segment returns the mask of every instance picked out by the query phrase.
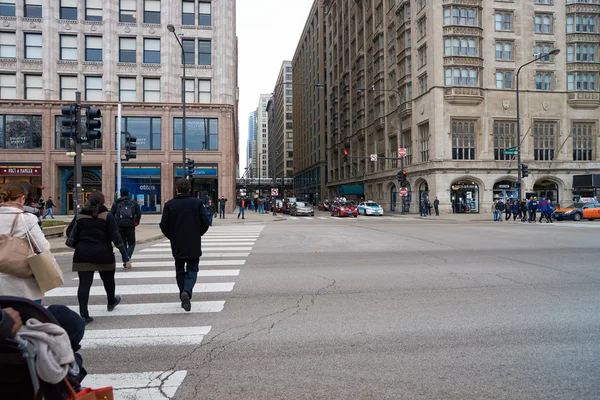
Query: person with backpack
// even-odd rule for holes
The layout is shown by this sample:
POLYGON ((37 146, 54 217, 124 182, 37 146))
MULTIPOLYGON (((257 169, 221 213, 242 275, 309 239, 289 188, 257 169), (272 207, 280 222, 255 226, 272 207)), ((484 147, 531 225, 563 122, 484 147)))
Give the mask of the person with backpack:
POLYGON ((121 188, 120 193, 121 197, 114 203, 111 209, 111 213, 115 216, 121 237, 122 237, 126 252, 129 258, 129 262, 124 262, 123 267, 127 269, 132 268, 131 260, 134 250, 136 242, 135 229, 138 225, 141 219, 141 210, 139 205, 129 197, 129 190, 126 188, 121 188))

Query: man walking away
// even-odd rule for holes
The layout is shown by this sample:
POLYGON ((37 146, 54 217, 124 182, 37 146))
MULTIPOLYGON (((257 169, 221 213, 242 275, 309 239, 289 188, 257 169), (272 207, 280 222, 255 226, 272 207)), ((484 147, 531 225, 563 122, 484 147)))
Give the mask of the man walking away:
POLYGON ((243 220, 244 218, 245 220, 245 200, 244 198, 240 198, 238 201, 238 207, 239 209, 237 218, 239 219, 241 214, 243 220))
POLYGON ((212 226, 213 218, 216 213, 216 208, 214 204, 213 205, 212 200, 209 199, 206 208, 207 216, 209 220, 209 226, 212 226))
MULTIPOLYGON (((129 197, 130 191, 126 188, 121 188, 120 193, 121 197, 114 203, 111 209, 111 213, 115 216, 121 237, 122 237, 125 248, 129 258, 131 261, 134 250, 136 242, 135 229, 141 219, 141 211, 140 206, 129 197)), ((123 266, 129 270, 132 266, 130 261, 127 263, 123 263, 123 266)))
POLYGON ((435 210, 436 216, 439 216, 439 200, 437 196, 436 195, 433 205, 435 210))
POLYGON ((513 222, 516 222, 517 217, 520 215, 519 204, 518 200, 514 200, 511 205, 511 211, 513 215, 513 222))
POLYGON ((527 208, 528 208, 526 200, 523 200, 520 202, 520 206, 521 220, 522 223, 526 223, 527 217, 527 208))
POLYGON ((496 204, 496 209, 498 216, 497 222, 502 222, 502 218, 505 208, 503 201, 500 198, 496 204))
POLYGON ((52 208, 55 207, 55 206, 52 200, 52 199, 51 195, 46 202, 46 204, 45 205, 47 210, 43 217, 44 220, 49 214, 51 218, 54 219, 53 212, 52 208))
POLYGON ((226 203, 228 200, 222 195, 219 201, 220 219, 225 219, 225 211, 226 203))
POLYGON ((180 295, 181 305, 184 310, 189 312, 191 308, 191 300, 199 269, 199 261, 202 254, 201 247, 201 238, 209 228, 209 220, 204 206, 200 200, 190 195, 191 183, 186 179, 179 179, 176 183, 176 196, 165 204, 159 226, 163 234, 170 240, 172 253, 175 260, 176 279, 180 295))

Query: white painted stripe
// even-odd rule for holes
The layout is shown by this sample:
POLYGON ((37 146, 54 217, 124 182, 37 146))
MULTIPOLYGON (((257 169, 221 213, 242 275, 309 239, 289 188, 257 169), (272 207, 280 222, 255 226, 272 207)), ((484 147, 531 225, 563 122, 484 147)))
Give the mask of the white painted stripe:
MULTIPOLYGON (((118 286, 116 292, 120 295, 132 295, 155 294, 178 294, 179 290, 176 284, 157 284, 153 285, 122 285, 118 286)), ((202 283, 196 284, 194 293, 204 292, 231 292, 235 284, 234 282, 224 282, 222 283, 202 283)), ((78 287, 61 287, 51 290, 44 295, 47 297, 57 297, 76 296, 78 287)), ((90 291, 90 296, 106 296, 103 286, 93 286, 90 291)))
POLYGON ((299 218, 295 217, 290 217, 291 220, 296 220, 299 218))
POLYGON ((184 327, 170 328, 166 327, 154 328, 119 329, 101 330, 86 330, 84 338, 81 343, 82 347, 88 349, 107 347, 166 346, 195 345, 201 344, 205 335, 209 333, 211 328, 210 326, 201 326, 197 327, 184 327))
POLYGON ((318 217, 318 219, 324 220, 328 219, 325 217, 318 217))
MULTIPOLYGON (((223 252, 217 252, 211 253, 207 252, 203 252, 201 259, 220 258, 243 258, 249 256, 250 252, 229 252, 225 253, 223 252)), ((166 252, 163 254, 137 254, 133 257, 132 261, 134 264, 137 260, 148 259, 152 259, 156 260, 164 258, 172 260, 174 258, 170 252, 166 252)))
MULTIPOLYGON (((153 267, 175 267, 175 260, 170 260, 168 261, 148 261, 132 262, 133 268, 140 267, 138 268, 153 267)), ((229 266, 244 265, 246 260, 205 260, 207 261, 201 260, 199 266, 229 266)))
MULTIPOLYGON (((182 314, 187 313, 181 306, 181 302, 175 303, 149 303, 127 304, 121 304, 111 312, 108 312, 105 305, 89 305, 88 310, 93 317, 135 316, 148 315, 159 315, 182 314)), ((196 302, 192 301, 192 309, 189 313, 213 313, 222 312, 226 301, 204 301, 196 302)), ((79 313, 79 306, 69 306, 70 309, 79 313)))
MULTIPOLYGON (((245 247, 238 247, 234 245, 232 245, 228 243, 227 246, 233 246, 231 247, 225 247, 221 246, 215 247, 208 245, 210 246, 202 246, 203 251, 204 250, 217 251, 251 251, 253 247, 250 247, 242 245, 240 245, 245 247)), ((140 251, 141 252, 158 252, 156 253, 164 252, 166 248, 156 248, 152 247, 154 248, 147 248, 140 251)))
POLYGON ((114 398, 118 400, 155 400, 172 399, 187 375, 187 371, 177 371, 130 373, 106 374, 90 374, 85 377, 85 386, 97 388, 112 386, 115 393, 114 398))
POLYGON ((305 216, 307 217, 303 217, 303 219, 307 219, 311 220, 315 218, 311 217, 305 216))
POLYGON ((225 243, 234 242, 245 242, 254 243, 257 239, 254 238, 240 239, 222 238, 224 239, 216 238, 209 238, 207 239, 203 238, 201 243, 208 243, 227 242, 225 243))
MULTIPOLYGON (((137 271, 119 272, 115 274, 115 279, 136 279, 159 278, 175 278, 175 270, 171 271, 143 271, 139 272, 137 271)), ((234 269, 230 270, 200 270, 197 277, 210 277, 233 276, 239 276, 240 269, 234 269)), ((94 275, 94 280, 101 280, 100 275, 94 275)), ((74 281, 79 281, 78 277, 71 279, 74 281)))

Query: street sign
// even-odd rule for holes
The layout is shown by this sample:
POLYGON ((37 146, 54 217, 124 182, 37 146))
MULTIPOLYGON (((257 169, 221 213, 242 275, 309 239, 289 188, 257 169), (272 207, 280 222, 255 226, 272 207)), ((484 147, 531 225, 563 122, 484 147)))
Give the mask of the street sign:
POLYGON ((371 161, 375 162, 376 160, 377 162, 377 154, 371 154, 370 157, 371 161))
POLYGON ((508 148, 504 151, 516 151, 519 149, 516 147, 511 147, 509 148, 508 148))
POLYGON ((408 195, 408 189, 403 187, 399 191, 400 196, 405 197, 408 195))
POLYGON ((518 155, 518 151, 515 147, 514 151, 511 147, 511 149, 508 149, 504 150, 504 155, 518 155))
POLYGON ((278 196, 278 188, 272 188, 271 191, 271 196, 278 196))
POLYGON ((405 157, 407 155, 407 151, 406 148, 399 148, 398 151, 398 157, 405 157))

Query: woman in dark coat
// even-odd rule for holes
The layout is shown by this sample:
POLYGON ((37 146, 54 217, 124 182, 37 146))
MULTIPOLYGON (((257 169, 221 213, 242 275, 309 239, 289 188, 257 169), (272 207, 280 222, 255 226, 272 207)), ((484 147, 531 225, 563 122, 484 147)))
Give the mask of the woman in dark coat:
POLYGON ((123 263, 129 261, 115 218, 104 205, 105 201, 104 195, 100 192, 94 192, 89 196, 85 206, 76 218, 70 224, 65 234, 69 235, 76 223, 77 227, 76 245, 73 260, 73 271, 78 273, 79 278, 78 297, 80 314, 87 324, 93 321, 88 312, 88 303, 90 290, 93 282, 94 272, 98 271, 103 282, 107 297, 107 310, 112 311, 121 301, 121 296, 115 296, 115 274, 116 262, 112 247, 113 243, 120 251, 123 263))

